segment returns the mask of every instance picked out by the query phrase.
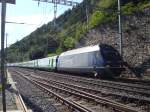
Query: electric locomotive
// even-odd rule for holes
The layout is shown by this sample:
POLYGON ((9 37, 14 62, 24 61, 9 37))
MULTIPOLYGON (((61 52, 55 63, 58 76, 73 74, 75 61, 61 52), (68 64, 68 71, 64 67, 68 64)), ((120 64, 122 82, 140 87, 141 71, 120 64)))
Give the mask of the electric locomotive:
POLYGON ((68 51, 61 54, 59 56, 57 64, 57 70, 60 71, 77 73, 84 74, 94 74, 95 76, 106 77, 111 77, 119 75, 122 69, 121 68, 121 64, 122 60, 121 57, 118 52, 114 48, 110 46, 105 44, 101 44, 101 45, 90 46, 77 49, 68 51))

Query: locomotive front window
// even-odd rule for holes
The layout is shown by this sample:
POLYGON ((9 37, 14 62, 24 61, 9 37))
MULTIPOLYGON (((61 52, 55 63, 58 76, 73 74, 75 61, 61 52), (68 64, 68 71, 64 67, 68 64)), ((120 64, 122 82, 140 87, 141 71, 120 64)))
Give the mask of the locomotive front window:
POLYGON ((96 53, 96 58, 100 58, 100 52, 98 50, 96 53))
POLYGON ((114 51, 103 51, 103 53, 102 54, 104 59, 110 61, 115 61, 116 60, 118 56, 116 52, 114 51))
POLYGON ((102 59, 101 54, 98 50, 97 52, 96 50, 94 60, 94 65, 96 66, 100 66, 102 63, 102 59))

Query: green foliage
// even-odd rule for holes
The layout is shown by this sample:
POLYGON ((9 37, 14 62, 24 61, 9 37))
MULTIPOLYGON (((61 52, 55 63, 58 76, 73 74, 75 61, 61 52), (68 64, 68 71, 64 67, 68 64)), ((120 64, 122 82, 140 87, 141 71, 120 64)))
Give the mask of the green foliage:
POLYGON ((133 13, 141 11, 145 8, 146 8, 150 7, 150 1, 149 0, 145 0, 141 1, 135 0, 136 1, 132 1, 125 4, 122 8, 123 14, 126 15, 133 14, 133 13))
POLYGON ((133 2, 130 2, 128 3, 124 6, 122 7, 123 13, 124 14, 131 14, 136 11, 138 10, 138 9, 133 2))
POLYGON ((54 53, 51 53, 46 56, 49 57, 56 56, 58 54, 54 53))
POLYGON ((141 10, 145 9, 146 8, 150 8, 150 0, 144 0, 144 1, 139 3, 138 6, 140 9, 141 10))
POLYGON ((76 41, 79 41, 83 34, 85 34, 88 30, 88 28, 87 23, 83 23, 79 22, 76 26, 75 32, 75 36, 74 36, 76 41))
POLYGON ((40 58, 43 58, 44 56, 44 51, 42 47, 38 47, 37 49, 33 49, 35 48, 31 49, 31 50, 29 54, 29 59, 32 60, 40 58))
POLYGON ((117 0, 101 0, 98 5, 100 7, 106 9, 106 8, 110 8, 114 6, 116 4, 117 0))
POLYGON ((100 24, 105 22, 106 20, 107 14, 104 12, 99 11, 95 11, 92 15, 90 19, 89 25, 91 29, 92 28, 100 24))
MULTIPOLYGON (((16 62, 23 61, 40 58, 48 56, 58 55, 66 50, 71 49, 75 47, 75 43, 79 41, 90 29, 100 26, 102 24, 112 22, 117 20, 117 0, 84 0, 82 3, 71 9, 67 11, 56 19, 56 24, 57 24, 54 28, 53 23, 53 21, 46 24, 36 30, 26 37, 20 41, 18 41, 14 44, 9 47, 7 51, 8 53, 8 57, 7 57, 9 62, 16 62), (89 8, 88 9, 88 13, 89 20, 87 23, 86 16, 86 12, 85 7, 89 8)), ((134 12, 141 11, 145 8, 150 7, 150 0, 122 0, 122 11, 124 15, 133 14, 134 12)))
POLYGON ((79 40, 81 36, 83 33, 82 26, 81 28, 81 23, 77 25, 76 28, 76 35, 75 36, 76 40, 79 40))
POLYGON ((56 51, 57 56, 58 55, 63 52, 63 50, 60 46, 56 51))
POLYGON ((65 49, 72 49, 74 47, 75 43, 75 39, 71 37, 67 37, 64 42, 64 45, 65 49))

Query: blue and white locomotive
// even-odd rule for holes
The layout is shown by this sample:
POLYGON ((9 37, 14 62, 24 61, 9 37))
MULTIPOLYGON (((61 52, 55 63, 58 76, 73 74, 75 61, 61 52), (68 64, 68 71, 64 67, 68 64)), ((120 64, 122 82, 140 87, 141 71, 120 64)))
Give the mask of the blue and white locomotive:
POLYGON ((101 45, 90 46, 77 49, 68 51, 61 54, 59 56, 57 64, 57 70, 60 71, 70 72, 77 73, 83 73, 94 74, 95 76, 100 75, 103 77, 112 77, 112 75, 118 75, 119 72, 121 72, 121 66, 122 68, 121 62, 122 62, 121 58, 119 54, 114 48, 110 46, 105 44, 101 44, 101 45))
POLYGON ((59 72, 65 72, 85 74, 94 74, 95 76, 106 77, 112 77, 117 76, 121 73, 122 69, 122 59, 117 50, 110 46, 105 44, 101 44, 101 45, 90 46, 76 49, 64 52, 59 55, 60 56, 49 57, 41 59, 34 60, 26 62, 11 64, 14 66, 24 67, 37 68, 43 68, 47 69, 56 70, 59 72))

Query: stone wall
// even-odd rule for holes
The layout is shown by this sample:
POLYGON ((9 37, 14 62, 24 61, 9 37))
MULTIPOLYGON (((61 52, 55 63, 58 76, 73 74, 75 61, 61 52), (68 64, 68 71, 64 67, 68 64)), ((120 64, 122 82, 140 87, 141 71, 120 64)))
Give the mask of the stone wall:
MULTIPOLYGON (((134 74, 140 76, 146 73, 150 68, 150 8, 148 9, 146 9, 142 12, 133 14, 133 15, 124 16, 122 19, 123 25, 123 60, 128 63, 128 68, 132 68, 132 70, 130 69, 134 74)), ((106 24, 98 26, 98 27, 89 31, 84 36, 77 45, 87 46, 96 44, 103 43, 111 45, 119 51, 119 42, 118 27, 118 23, 117 21, 115 22, 106 24)))

